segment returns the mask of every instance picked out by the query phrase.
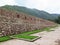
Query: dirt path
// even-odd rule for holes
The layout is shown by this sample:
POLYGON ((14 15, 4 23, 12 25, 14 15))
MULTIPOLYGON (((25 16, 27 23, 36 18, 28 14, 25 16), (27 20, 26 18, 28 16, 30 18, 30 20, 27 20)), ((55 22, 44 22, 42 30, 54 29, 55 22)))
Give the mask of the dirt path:
POLYGON ((54 29, 56 31, 47 32, 43 31, 45 32, 42 32, 34 34, 32 35, 41 36, 42 38, 35 41, 36 42, 31 42, 20 40, 15 39, 4 42, 1 42, 0 45, 55 45, 55 41, 58 39, 60 39, 60 27, 58 27, 54 29))

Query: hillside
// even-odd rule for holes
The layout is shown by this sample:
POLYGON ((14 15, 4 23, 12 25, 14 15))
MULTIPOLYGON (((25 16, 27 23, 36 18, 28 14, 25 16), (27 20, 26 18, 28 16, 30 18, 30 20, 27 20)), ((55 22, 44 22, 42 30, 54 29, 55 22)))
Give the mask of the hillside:
POLYGON ((22 12, 27 14, 30 15, 34 16, 45 19, 49 20, 53 20, 57 19, 60 14, 49 14, 48 12, 42 11, 36 9, 32 9, 20 6, 14 6, 7 5, 0 7, 8 10, 14 10, 18 12, 22 12))
MULTIPOLYGON (((50 27, 52 27, 56 25, 54 22, 48 21, 34 16, 30 15, 28 15, 28 14, 21 11, 18 11, 14 9, 16 8, 11 8, 11 5, 10 7, 8 6, 5 7, 5 6, 1 7, 0 8, 0 36, 4 36, 8 35, 17 34, 24 32, 35 30, 39 30, 43 28, 50 27)), ((22 8, 21 6, 20 10, 22 8)), ((17 9, 19 9, 18 7, 17 9)), ((12 7, 13 7, 13 6, 12 5, 12 7)), ((24 6, 24 8, 25 8, 25 7, 24 6)))

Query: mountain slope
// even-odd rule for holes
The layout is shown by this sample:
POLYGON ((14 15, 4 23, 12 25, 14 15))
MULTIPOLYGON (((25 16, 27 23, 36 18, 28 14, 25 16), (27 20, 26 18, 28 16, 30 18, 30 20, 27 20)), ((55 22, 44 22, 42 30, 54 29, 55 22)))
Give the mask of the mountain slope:
POLYGON ((27 14, 30 15, 34 16, 45 19, 50 20, 55 20, 58 16, 59 15, 60 15, 60 14, 54 14, 50 14, 44 11, 42 11, 35 9, 30 9, 25 7, 19 6, 14 6, 7 5, 0 7, 8 10, 14 10, 18 12, 22 12, 27 14))

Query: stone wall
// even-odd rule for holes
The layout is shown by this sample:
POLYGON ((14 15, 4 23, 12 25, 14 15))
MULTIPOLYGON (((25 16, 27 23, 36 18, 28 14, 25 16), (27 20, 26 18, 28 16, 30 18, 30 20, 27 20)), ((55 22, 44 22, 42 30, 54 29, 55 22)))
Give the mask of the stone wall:
POLYGON ((41 29, 46 27, 55 26, 55 23, 42 19, 32 16, 31 16, 27 14, 25 14, 21 12, 17 12, 9 10, 4 9, 0 9, 0 36, 4 36, 9 35, 18 34, 24 32, 35 30, 41 29))
POLYGON ((0 33, 4 34, 2 35, 4 36, 8 35, 17 34, 24 32, 30 31, 38 29, 36 26, 37 25, 27 24, 29 23, 23 24, 12 23, 8 24, 10 23, 0 23, 0 33))

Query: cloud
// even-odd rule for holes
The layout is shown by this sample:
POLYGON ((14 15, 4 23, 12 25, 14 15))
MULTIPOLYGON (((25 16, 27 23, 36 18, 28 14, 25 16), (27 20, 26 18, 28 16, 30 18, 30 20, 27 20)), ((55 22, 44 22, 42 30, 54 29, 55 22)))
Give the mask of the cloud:
POLYGON ((25 4, 25 6, 35 8, 42 10, 46 8, 47 4, 47 0, 27 0, 25 4))
POLYGON ((48 4, 45 10, 51 13, 60 13, 60 0, 48 0, 47 4, 48 2, 48 4))
POLYGON ((18 4, 14 1, 16 0, 0 0, 0 6, 7 5, 16 5, 18 4))
POLYGON ((15 0, 16 4, 17 2, 19 6, 25 6, 26 5, 26 1, 28 0, 15 0))
POLYGON ((26 7, 35 8, 40 10, 44 10, 51 13, 60 13, 60 0, 26 0, 25 5, 26 7))
POLYGON ((14 5, 25 6, 31 8, 35 8, 40 10, 44 10, 51 13, 60 13, 60 0, 0 0, 0 6, 4 5, 8 5, 6 4, 10 5, 14 5))

